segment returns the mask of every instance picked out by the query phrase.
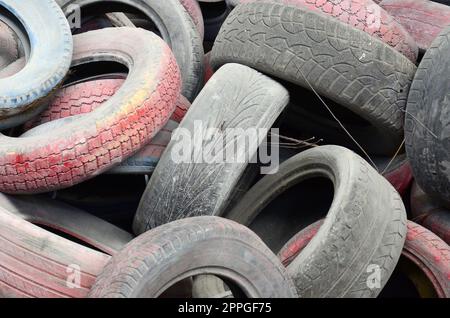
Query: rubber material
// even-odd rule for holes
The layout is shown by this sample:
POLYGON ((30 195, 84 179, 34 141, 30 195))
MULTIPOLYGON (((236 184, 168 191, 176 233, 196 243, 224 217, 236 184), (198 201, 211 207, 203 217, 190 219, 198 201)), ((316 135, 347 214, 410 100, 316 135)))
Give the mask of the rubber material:
POLYGON ((13 31, 4 23, 0 20, 0 70, 14 61, 19 58, 19 50, 16 36, 15 36, 13 31))
MULTIPOLYGON (((402 253, 402 257, 410 260, 418 266, 434 288, 436 295, 441 298, 448 298, 450 294, 450 282, 449 278, 450 270, 450 247, 434 234, 414 222, 408 221, 408 231, 404 247, 402 253)), ((311 225, 303 230, 294 237, 284 246, 278 255, 284 266, 288 266, 307 246, 316 235, 324 222, 320 221, 311 225)), ((413 276, 412 279, 418 285, 415 281, 417 278, 413 276)))
MULTIPOLYGON (((203 50, 202 41, 194 23, 189 14, 179 0, 111 0, 110 2, 120 7, 131 7, 138 10, 152 21, 158 29, 162 37, 171 48, 180 68, 182 76, 182 94, 190 101, 194 100, 202 86, 203 74, 203 50)), ((101 4, 102 0, 57 0, 58 4, 65 10, 71 5, 76 4, 80 6, 83 13, 83 9, 93 5, 97 5, 99 9, 111 10, 109 5, 105 7, 101 4)), ((151 43, 146 43, 145 46, 151 46, 151 43)), ((145 44, 141 42, 141 45, 145 44)))
POLYGON ((209 215, 220 216, 233 198, 233 192, 249 163, 256 153, 261 140, 252 139, 248 141, 244 139, 248 129, 270 129, 288 102, 288 93, 280 84, 254 70, 238 64, 228 64, 219 69, 204 88, 175 133, 153 174, 142 198, 134 220, 133 230, 137 234, 178 219, 195 216, 209 215), (210 129, 217 129, 216 133, 211 133, 210 129), (234 160, 228 160, 232 154, 234 160))
POLYGON ((64 203, 37 196, 31 196, 23 197, 0 194, 0 206, 9 212, 29 222, 39 226, 45 226, 64 233, 76 238, 90 245, 107 254, 112 255, 121 250, 127 243, 133 239, 132 235, 94 216, 64 203))
MULTIPOLYGON (((0 154, 0 188, 1 192, 18 194, 46 192, 69 187, 102 173, 118 163, 131 156, 144 145, 148 143, 166 123, 173 112, 180 93, 180 77, 176 62, 169 48, 160 38, 144 30, 125 28, 114 28, 94 31, 75 36, 75 50, 73 65, 94 60, 118 61, 128 66, 130 71, 128 78, 119 91, 101 107, 91 113, 60 119, 66 124, 46 134, 25 138, 11 138, 1 135, 0 154), (143 49, 141 43, 152 43, 143 49)), ((58 125, 59 120, 48 124, 58 125)))
POLYGON ((257 236, 246 228, 231 221, 214 217, 198 217, 178 221, 164 225, 142 235, 127 245, 121 253, 115 255, 98 278, 89 295, 94 298, 103 297, 121 298, 136 297, 158 297, 169 287, 186 278, 200 274, 215 274, 225 278, 237 285, 244 294, 251 298, 291 298, 297 296, 293 285, 284 268, 279 261, 257 236))
POLYGON ((417 71, 408 100, 405 130, 407 155, 411 163, 416 181, 425 192, 434 198, 441 200, 446 206, 450 207, 450 92, 450 61, 447 56, 450 51, 450 26, 448 26, 435 40, 425 55, 417 71))
POLYGON ((426 51, 437 36, 445 27, 450 24, 450 8, 445 5, 426 0, 385 0, 379 5, 383 8, 398 21, 399 21, 414 39, 418 46, 422 51, 426 51))
POLYGON ((269 3, 252 3, 238 6, 232 12, 223 26, 212 51, 211 64, 216 69, 223 64, 233 62, 243 64, 309 89, 308 82, 320 94, 338 103, 371 123, 377 130, 373 138, 379 141, 380 149, 375 149, 373 153, 383 155, 394 155, 403 139, 404 113, 406 99, 416 68, 408 59, 387 45, 363 32, 334 19, 306 9, 269 3))
POLYGON ((381 158, 374 158, 375 163, 376 163, 379 170, 383 175, 394 187, 402 197, 406 195, 411 187, 414 177, 412 173, 412 169, 410 164, 407 159, 405 153, 395 158, 395 160, 391 163, 392 158, 387 157, 381 158), (389 167, 386 166, 390 163, 389 167))
POLYGON ((223 280, 216 276, 212 275, 199 275, 194 278, 192 292, 192 298, 202 299, 209 298, 218 298, 222 299, 227 298, 234 298, 232 291, 228 287, 223 280))
MULTIPOLYGON (((287 5, 302 7, 331 16, 353 27, 363 31, 394 48, 408 58, 413 63, 417 62, 418 52, 418 47, 414 40, 401 24, 399 23, 382 8, 371 0, 276 0, 272 0, 269 2, 275 2, 287 5)), ((240 0, 240 3, 263 2, 266 0, 240 0)))
POLYGON ((201 40, 203 41, 205 32, 204 27, 204 22, 202 13, 199 5, 197 1, 195 0, 179 0, 180 2, 189 14, 194 22, 198 31, 200 35, 201 40))
POLYGON ((95 280, 109 260, 110 256, 85 247, 60 237, 38 227, 9 212, 3 208, 0 208, 0 240, 2 248, 0 254, 0 297, 35 297, 40 298, 73 297, 81 298, 86 296, 95 280), (80 288, 69 288, 67 282, 75 283, 79 273, 80 283, 80 288), (81 269, 80 273, 71 271, 74 269, 81 269))
POLYGON ((360 157, 345 148, 334 146, 323 146, 308 150, 281 164, 278 174, 266 176, 250 189, 237 206, 225 216, 249 227, 275 252, 279 252, 283 245, 300 230, 305 227, 304 220, 308 220, 309 224, 326 216, 326 222, 319 233, 304 252, 288 267, 288 271, 293 278, 300 297, 376 297, 382 289, 370 289, 366 283, 370 273, 367 269, 372 265, 379 265, 381 272, 381 288, 385 285, 394 269, 400 256, 406 235, 406 215, 405 208, 400 197, 393 187, 360 157))
POLYGON ((442 207, 425 194, 416 183, 413 184, 411 195, 411 211, 413 220, 430 230, 442 239, 448 244, 450 244, 450 211, 442 207))
MULTIPOLYGON (((32 53, 24 69, 20 72, 8 78, 0 79, 0 131, 12 127, 2 120, 36 107, 42 103, 62 81, 69 69, 72 55, 73 44, 69 26, 62 11, 53 0, 45 0, 37 2, 28 3, 12 0, 0 0, 0 7, 4 8, 3 12, 8 12, 7 15, 0 14, 1 19, 16 19, 21 22, 30 40, 32 53)), ((7 24, 11 25, 15 21, 11 21, 7 24)))

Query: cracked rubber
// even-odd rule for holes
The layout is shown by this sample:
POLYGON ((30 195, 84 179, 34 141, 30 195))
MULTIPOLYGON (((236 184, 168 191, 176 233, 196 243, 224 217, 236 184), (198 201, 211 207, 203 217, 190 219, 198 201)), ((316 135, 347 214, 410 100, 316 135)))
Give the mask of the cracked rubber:
POLYGON ((404 112, 408 93, 416 68, 407 58, 387 45, 362 31, 353 28, 335 19, 306 9, 270 3, 252 3, 240 5, 234 9, 224 24, 214 45, 211 58, 211 64, 215 69, 226 63, 240 63, 309 89, 308 81, 319 94, 338 103, 371 123, 377 130, 376 140, 382 145, 376 154, 391 155, 395 153, 403 140, 404 112))
POLYGON ((408 32, 414 39, 420 50, 425 51, 429 48, 432 42, 445 27, 450 24, 450 8, 445 5, 426 0, 383 0, 380 5, 383 8, 398 21, 399 21, 408 32))
POLYGON ((411 192, 411 213, 414 221, 420 224, 434 233, 442 239, 448 244, 450 244, 450 211, 447 209, 442 207, 425 193, 420 188, 415 182, 411 192))
POLYGON ((133 239, 132 235, 92 215, 64 203, 38 196, 13 196, 0 194, 0 206, 9 212, 33 224, 40 226, 44 226, 61 232, 76 238, 96 248, 106 254, 113 255, 122 249, 127 243, 133 239))
POLYGON ((0 14, 2 20, 9 20, 8 25, 14 24, 14 19, 21 21, 24 29, 30 39, 32 53, 22 71, 10 77, 0 79, 0 131, 25 122, 28 119, 22 119, 22 122, 5 122, 4 119, 12 118, 16 115, 42 105, 46 99, 61 83, 69 69, 72 57, 73 43, 68 23, 63 13, 54 0, 45 0, 38 2, 26 3, 14 0, 0 0, 0 7, 4 8, 4 13, 0 14))
POLYGON ((106 171, 134 154, 151 140, 170 118, 180 94, 180 74, 175 60, 168 46, 154 34, 140 29, 120 28, 110 28, 81 34, 74 37, 75 47, 73 65, 94 61, 108 61, 113 60, 127 65, 129 69, 129 76, 118 92, 101 107, 89 113, 65 118, 49 123, 59 127, 37 136, 21 138, 12 138, 1 135, 0 154, 0 191, 7 193, 26 194, 52 191, 72 186, 106 171), (142 42, 152 44, 142 48, 142 42))
MULTIPOLYGON (((433 287, 437 297, 444 298, 448 298, 450 294, 450 282, 449 278, 450 270, 450 247, 433 233, 414 222, 408 221, 408 230, 404 247, 402 253, 402 257, 409 259, 421 269, 433 287)), ((294 259, 298 257, 316 235, 324 222, 320 221, 309 226, 303 230, 294 237, 284 246, 278 255, 284 266, 288 266, 294 259)), ((415 281, 416 277, 412 276, 413 284, 415 281)))
POLYGON ((257 152, 261 140, 253 139, 251 143, 247 141, 246 135, 242 134, 238 140, 236 136, 236 129, 270 129, 287 104, 289 97, 287 91, 275 81, 245 66, 236 64, 229 64, 224 66, 214 74, 195 101, 173 137, 154 172, 139 205, 134 221, 133 230, 137 234, 181 218, 206 215, 220 216, 233 198, 234 191, 252 159, 257 152), (232 148, 235 148, 234 157, 241 160, 222 160, 232 148), (196 139, 187 143, 187 132, 196 139), (217 129, 220 133, 211 134, 208 129, 217 129), (214 158, 214 161, 204 161, 205 157, 214 158), (187 160, 174 161, 177 156, 187 160), (197 126, 201 122, 203 130, 197 126))
POLYGON ((70 297, 85 298, 95 280, 109 260, 110 256, 85 247, 42 229, 0 207, 0 243, 2 247, 0 253, 0 297, 8 297, 15 298, 19 297, 48 298, 70 297), (80 272, 80 288, 69 288, 66 282, 72 282, 73 274, 69 269, 74 265, 79 266, 80 272))
MULTIPOLYGON (((355 28, 359 29, 389 45, 405 56, 413 63, 417 62, 418 52, 418 47, 414 40, 404 27, 382 8, 371 0, 275 0, 269 1, 293 6, 302 7, 331 16, 355 28)), ((240 0, 239 3, 263 2, 266 0, 240 0)))
MULTIPOLYGON (((370 289, 367 284, 369 266, 375 264, 381 267, 381 286, 385 285, 397 264, 406 236, 406 213, 401 198, 392 186, 359 156, 347 149, 336 146, 323 146, 308 150, 290 159, 282 164, 277 174, 267 176, 260 180, 225 217, 247 226, 255 232, 276 253, 305 226, 304 221, 312 211, 315 217, 308 224, 326 216, 325 223, 318 234, 299 257, 289 265, 288 270, 295 283, 300 297, 314 298, 331 297, 376 297, 382 289, 370 289), (333 197, 313 197, 313 193, 320 193, 320 188, 310 184, 318 184, 318 178, 326 179, 334 187, 333 197), (290 195, 297 204, 286 204, 286 195, 290 195), (328 201, 330 205, 322 206, 323 201, 328 201), (280 197, 279 206, 274 205, 280 197)), ((333 190, 320 183, 327 193, 333 190)))
POLYGON ((256 235, 246 228, 231 221, 215 217, 206 216, 185 219, 173 222, 154 229, 142 235, 131 242, 118 254, 114 256, 99 276, 89 295, 92 298, 105 298, 158 297, 169 287, 182 280, 198 274, 215 274, 225 278, 238 285, 243 293, 250 298, 293 298, 297 297, 294 286, 285 269, 277 258, 262 242, 256 235))
MULTIPOLYGON (((179 0, 112 0, 111 2, 118 6, 131 7, 138 10, 154 23, 160 32, 162 37, 172 50, 175 57, 180 68, 182 76, 182 95, 186 97, 189 101, 193 101, 203 85, 203 63, 204 53, 201 39, 193 20, 179 0)), ((65 12, 72 4, 80 5, 82 13, 84 8, 93 5, 97 5, 101 10, 103 0, 57 0, 58 3, 65 12)), ((140 45, 151 46, 151 42, 145 43, 140 42, 140 45)), ((108 13, 108 5, 104 8, 108 13)))
POLYGON ((430 48, 426 53, 417 71, 411 89, 408 100, 405 130, 407 155, 411 163, 416 181, 423 190, 432 197, 441 201, 450 208, 450 74, 450 61, 448 57, 450 50, 450 26, 447 26, 439 36, 433 42, 430 48))

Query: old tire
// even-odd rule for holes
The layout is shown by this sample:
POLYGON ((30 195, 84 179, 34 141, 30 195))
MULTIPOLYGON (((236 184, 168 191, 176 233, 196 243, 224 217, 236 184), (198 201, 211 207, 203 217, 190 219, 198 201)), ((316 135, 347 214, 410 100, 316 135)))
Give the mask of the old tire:
MULTIPOLYGON (((220 216, 232 199, 233 191, 249 165, 250 159, 254 157, 262 140, 246 140, 236 145, 237 136, 230 138, 232 132, 226 133, 232 129, 265 129, 269 130, 288 102, 288 93, 280 84, 254 70, 238 64, 228 64, 217 71, 197 98, 177 130, 152 176, 138 208, 133 225, 134 232, 137 234, 178 219, 195 216, 210 215, 220 216), (231 154, 240 159, 229 163, 223 159, 232 146, 239 149, 231 154), (180 142, 190 137, 197 138, 189 142, 180 142), (208 137, 211 129, 216 129, 218 132, 208 137), (215 160, 205 161, 206 155, 215 160), (216 145, 220 145, 220 150, 216 150, 216 145)), ((241 135, 239 141, 246 137, 241 135)))
POLYGON ((0 18, 10 26, 16 25, 17 28, 22 29, 18 24, 23 23, 23 27, 28 36, 28 42, 33 54, 28 54, 26 65, 21 72, 7 78, 0 79, 0 131, 25 122, 28 118, 22 118, 20 122, 6 122, 2 120, 10 118, 25 111, 41 106, 45 102, 45 98, 55 90, 65 77, 71 63, 73 44, 68 23, 63 13, 54 0, 47 0, 30 3, 18 2, 14 0, 1 0, 0 5, 3 9, 0 18))
POLYGON ((0 207, 0 240, 2 248, 0 255, 0 297, 29 297, 44 298, 67 297, 86 297, 95 280, 109 260, 110 256, 77 244, 40 228, 0 207), (76 274, 73 270, 81 269, 79 274, 80 282, 79 288, 69 288, 67 282, 73 282, 70 275, 76 274))
MULTIPOLYGON (((92 8, 97 12, 102 10, 111 11, 111 8, 115 8, 119 11, 123 8, 129 7, 136 9, 152 21, 156 26, 160 32, 162 37, 172 50, 181 71, 182 81, 182 94, 191 101, 195 98, 202 86, 203 74, 203 53, 202 41, 194 23, 189 14, 180 2, 180 0, 114 0, 108 1, 113 4, 105 6, 100 0, 56 0, 62 9, 66 11, 74 4, 79 5, 82 11, 92 8)), ((152 46, 151 42, 147 43, 141 41, 141 45, 152 46)))
POLYGON ((64 203, 42 197, 34 196, 23 197, 0 194, 0 207, 17 216, 33 224, 53 229, 76 238, 87 244, 96 248, 106 254, 113 255, 122 249, 127 243, 133 239, 132 235, 92 215, 64 203))
POLYGON ((0 21, 0 71, 5 67, 19 58, 19 49, 17 39, 12 30, 8 25, 0 21))
POLYGON ((249 227, 275 252, 279 252, 283 245, 301 229, 326 215, 325 224, 308 248, 288 267, 288 271, 293 278, 300 297, 376 297, 382 289, 369 289, 366 283, 368 277, 367 268, 373 264, 379 265, 382 271, 381 287, 387 282, 399 259, 406 235, 406 212, 400 197, 390 184, 361 158, 347 149, 336 146, 322 146, 304 152, 290 159, 282 164, 277 174, 266 176, 250 189, 237 206, 225 216, 249 227))
POLYGON ((442 239, 448 244, 450 244, 450 211, 442 207, 425 193, 420 188, 416 183, 414 183, 411 194, 411 211, 413 220, 430 230, 442 239))
POLYGON ((450 207, 450 92, 450 61, 447 56, 450 51, 450 26, 448 26, 435 40, 425 55, 419 67, 412 85, 408 100, 405 131, 407 155, 411 163, 416 180, 420 187, 429 195, 443 202, 446 206, 450 207))
MULTIPOLYGON (((414 284, 418 287, 419 293, 424 297, 430 297, 433 293, 436 297, 443 298, 448 298, 450 295, 450 284, 448 276, 450 273, 450 247, 434 234, 414 222, 408 221, 408 230, 404 247, 402 253, 401 259, 406 259, 416 265, 417 270, 411 273, 411 278, 414 284), (423 279, 424 277, 427 281, 424 289, 423 279)), ((316 235, 324 221, 319 221, 304 229, 291 239, 282 249, 278 255, 284 266, 288 266, 307 246, 316 235)))
POLYGON ((169 119, 175 108, 175 104, 180 94, 180 79, 177 64, 168 46, 154 34, 140 29, 116 28, 93 31, 75 36, 75 48, 73 65, 101 60, 121 62, 130 68, 129 76, 118 92, 101 107, 92 112, 48 123, 59 127, 40 135, 23 138, 12 138, 1 135, 0 156, 0 191, 7 193, 22 194, 44 192, 70 187, 105 171, 129 157, 150 141, 169 119), (146 41, 152 44, 143 48, 141 44, 146 41))
POLYGON ((403 139, 404 115, 406 99, 416 68, 414 64, 401 54, 382 42, 361 31, 330 17, 306 9, 269 3, 252 3, 241 5, 235 8, 225 22, 214 45, 211 61, 213 68, 232 62, 240 63, 309 89, 309 84, 320 94, 336 102, 369 122, 374 127, 373 138, 378 141, 379 146, 372 151, 374 154, 391 155, 396 152, 403 139))
POLYGON ((285 270, 279 261, 257 236, 246 228, 233 222, 215 217, 197 217, 176 221, 157 228, 142 235, 127 245, 120 253, 115 255, 98 278, 90 293, 89 297, 118 297, 122 298, 135 297, 158 297, 169 287, 186 278, 200 274, 207 274, 218 275, 225 278, 239 288, 246 297, 284 298, 297 296, 293 285, 285 270))

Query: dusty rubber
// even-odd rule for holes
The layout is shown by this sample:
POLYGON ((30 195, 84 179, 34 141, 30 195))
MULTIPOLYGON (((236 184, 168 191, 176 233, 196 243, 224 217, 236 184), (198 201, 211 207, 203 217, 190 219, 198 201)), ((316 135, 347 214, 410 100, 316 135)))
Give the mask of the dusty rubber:
POLYGON ((156 227, 181 218, 206 215, 220 216, 232 199, 234 190, 249 164, 250 159, 257 153, 257 148, 262 140, 252 140, 251 145, 246 140, 237 145, 236 138, 231 136, 230 129, 270 129, 288 102, 288 93, 281 85, 269 78, 245 66, 236 64, 227 64, 216 72, 197 98, 177 130, 154 172, 139 205, 134 221, 133 228, 134 232, 139 234, 156 227), (237 149, 233 154, 235 158, 243 158, 239 160, 223 160, 232 146, 237 149), (188 144, 184 143, 187 131, 195 139, 188 144), (221 132, 211 135, 208 129, 215 129, 221 132), (174 160, 181 152, 183 156, 178 162, 174 160), (213 161, 205 161, 206 156, 216 159, 213 161), (187 158, 189 162, 182 161, 187 158), (220 150, 216 149, 219 144, 220 150), (199 127, 200 122, 203 128, 199 127))
POLYGON ((411 187, 414 177, 412 173, 412 169, 410 164, 407 159, 405 153, 396 157, 392 163, 390 163, 392 159, 388 157, 380 158, 374 158, 374 160, 377 165, 379 171, 394 187, 402 197, 406 195, 411 187))
MULTIPOLYGON (((330 0, 274 0, 270 1, 288 5, 302 7, 331 16, 353 27, 363 31, 389 45, 405 56, 413 63, 417 62, 418 52, 418 47, 414 40, 405 28, 399 23, 387 12, 382 8, 371 0, 340 0, 336 1, 330 0)), ((263 2, 266 0, 240 0, 239 3, 263 2)))
POLYGON ((193 281, 192 294, 192 298, 202 299, 209 298, 234 298, 232 292, 221 278, 213 275, 201 275, 194 277, 193 281))
POLYGON ((0 71, 5 67, 19 58, 19 50, 18 46, 17 39, 12 29, 8 27, 8 25, 0 21, 0 71))
POLYGON ((288 271, 293 279, 300 297, 376 297, 382 289, 370 289, 367 284, 369 266, 375 264, 379 266, 382 272, 381 287, 385 285, 394 269, 400 256, 406 235, 406 213, 401 198, 392 186, 360 157, 347 149, 336 146, 322 146, 304 152, 281 164, 278 174, 266 176, 251 188, 235 208, 224 216, 249 227, 276 253, 300 230, 305 227, 304 220, 308 219, 309 224, 326 216, 326 222, 319 233, 304 252, 288 267, 288 271), (311 195, 320 191, 318 184, 330 195, 314 197, 311 195), (295 199, 296 204, 287 204, 285 193, 295 199), (334 189, 326 187, 322 179, 326 179, 334 189), (274 205, 280 197, 279 205, 274 205))
POLYGON ((408 100, 405 131, 407 155, 411 163, 416 181, 423 190, 432 197, 442 201, 446 206, 450 207, 450 100, 450 62, 448 55, 450 48, 450 26, 447 26, 444 30, 435 40, 425 55, 414 78, 408 100))
POLYGON ((118 297, 122 298, 135 297, 158 297, 170 286, 188 277, 201 274, 215 274, 228 279, 237 285, 247 297, 254 298, 288 298, 297 296, 293 285, 284 268, 276 257, 262 242, 257 236, 246 228, 231 221, 215 217, 197 217, 176 221, 159 227, 142 235, 127 245, 120 253, 115 255, 98 278, 89 295, 94 298, 105 297, 118 297))
POLYGON ((391 15, 402 24, 405 29, 411 34, 418 46, 422 51, 426 51, 429 48, 433 41, 446 26, 450 24, 450 8, 445 5, 426 0, 384 0, 380 5, 391 15))
POLYGON ((85 247, 53 234, 26 221, 19 217, 12 214, 3 208, 0 208, 0 240, 2 248, 0 254, 0 297, 25 297, 48 298, 71 297, 82 298, 86 296, 95 280, 109 260, 110 256, 85 247), (78 265, 81 270, 80 277, 80 288, 69 288, 66 282, 72 282, 70 266, 78 265))
POLYGON ((420 188, 415 182, 411 192, 411 211, 412 217, 415 222, 420 224, 434 233, 442 239, 448 244, 450 244, 450 211, 442 207, 425 193, 420 188))
MULTIPOLYGON (((112 0, 111 2, 118 6, 132 7, 138 10, 153 22, 159 30, 163 38, 172 50, 181 71, 182 81, 182 95, 186 97, 189 101, 193 101, 197 95, 203 84, 203 50, 202 41, 194 23, 189 14, 180 2, 180 0, 112 0)), ((84 8, 95 4, 99 9, 108 11, 109 6, 102 7, 101 0, 56 0, 65 12, 71 5, 75 4, 80 6, 82 13, 84 8)), ((151 47, 151 42, 145 45, 151 47)))
POLYGON ((201 40, 203 41, 204 37, 205 30, 204 29, 204 22, 202 13, 199 5, 197 1, 195 0, 179 0, 180 2, 189 14, 195 24, 196 27, 200 35, 201 40))
POLYGON ((309 89, 308 82, 320 94, 338 103, 369 122, 375 127, 380 149, 375 149, 374 154, 391 155, 396 152, 403 139, 404 113, 408 93, 416 68, 414 64, 392 48, 362 31, 353 28, 337 20, 306 9, 269 3, 251 3, 238 6, 232 12, 223 26, 212 51, 211 64, 215 69, 221 65, 232 62, 240 63, 309 89))
POLYGON ((114 28, 94 31, 75 36, 75 48, 73 65, 92 60, 113 60, 126 64, 130 70, 129 76, 118 92, 101 107, 91 113, 60 119, 65 125, 58 121, 48 123, 61 126, 42 135, 25 138, 12 138, 1 135, 0 156, 0 188, 1 192, 18 194, 46 192, 69 187, 100 174, 129 157, 150 141, 166 123, 175 109, 175 105, 180 93, 180 77, 176 62, 168 46, 157 36, 147 31, 127 28, 114 28), (143 49, 141 43, 146 41, 151 44, 143 49), (98 42, 99 37, 104 40, 98 42))
POLYGON ((10 122, 5 123, 2 119, 7 119, 28 110, 39 106, 58 86, 66 75, 71 62, 73 44, 69 26, 62 11, 53 0, 47 0, 27 4, 13 0, 0 0, 0 6, 8 13, 0 14, 1 19, 11 26, 15 19, 22 21, 24 28, 31 40, 30 44, 33 54, 29 56, 27 63, 23 70, 11 77, 0 79, 0 131, 11 127, 10 122))
MULTIPOLYGON (((408 221, 408 230, 404 247, 402 253, 402 257, 410 260, 416 264, 423 272, 433 287, 437 297, 444 298, 448 298, 450 294, 450 283, 449 279, 450 269, 450 247, 433 233, 412 221, 408 221)), ((297 258, 317 234, 323 224, 323 221, 319 221, 304 229, 289 241, 282 249, 278 255, 284 266, 289 266, 295 258, 297 258)), ((416 279, 416 276, 411 279, 416 279)))
POLYGON ((9 212, 35 225, 48 227, 76 238, 96 248, 106 254, 113 255, 122 249, 127 243, 133 239, 132 235, 92 215, 64 203, 38 196, 12 196, 0 194, 0 206, 9 212))

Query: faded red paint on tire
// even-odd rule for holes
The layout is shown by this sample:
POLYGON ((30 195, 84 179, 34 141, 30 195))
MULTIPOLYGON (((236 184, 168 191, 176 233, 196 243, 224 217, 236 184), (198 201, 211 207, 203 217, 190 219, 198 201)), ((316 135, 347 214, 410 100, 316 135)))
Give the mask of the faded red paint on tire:
MULTIPOLYGON (((382 8, 377 4, 371 0, 276 0, 270 2, 276 2, 295 6, 306 7, 314 11, 318 11, 336 18, 342 22, 346 23, 371 35, 379 39, 399 51, 414 63, 417 61, 418 53, 418 47, 414 40, 403 27, 382 8)), ((240 3, 258 2, 258 0, 240 0, 240 3)))
POLYGON ((442 239, 448 244, 450 244, 450 211, 447 209, 442 207, 431 198, 415 183, 413 184, 411 195, 411 211, 413 220, 430 230, 442 239))
POLYGON ((74 60, 79 62, 89 57, 97 50, 96 57, 109 56, 107 52, 114 52, 123 63, 129 63, 130 75, 119 92, 102 107, 46 134, 25 138, 11 138, 1 135, 0 154, 0 191, 7 193, 22 194, 46 192, 69 187, 102 173, 123 160, 131 156, 151 140, 162 127, 166 124, 174 110, 176 102, 180 95, 181 82, 179 69, 170 48, 156 35, 140 29, 116 28, 93 31, 75 36, 74 60), (143 48, 141 43, 150 43, 143 48))
MULTIPOLYGON (((0 208, 0 297, 65 298, 85 298, 95 280, 111 257, 75 243, 51 233, 9 213, 6 209, 0 208), (78 265, 81 271, 79 276, 80 280, 80 288, 70 288, 67 282, 77 282, 71 278, 70 266, 78 265)), ((75 273, 74 278, 79 274, 75 273)))
POLYGON ((412 168, 406 157, 402 159, 398 160, 398 162, 393 164, 390 169, 382 174, 394 187, 398 191, 401 196, 405 196, 410 188, 413 182, 413 178, 412 168))
POLYGON ((179 0, 180 2, 189 14, 191 17, 197 29, 198 30, 202 40, 204 39, 204 22, 202 12, 197 0, 179 0))
MULTIPOLYGON (((423 272, 433 286, 438 297, 441 298, 450 298, 450 246, 433 233, 421 226, 409 220, 407 236, 402 255, 417 265, 423 272)), ((304 229, 289 241, 282 249, 278 255, 284 266, 288 266, 307 246, 318 232, 324 221, 323 220, 315 223, 304 229)))
POLYGON ((433 41, 437 36, 450 22, 450 7, 442 4, 427 0, 385 0, 380 3, 380 6, 396 19, 412 36, 421 50, 427 50, 433 41))

